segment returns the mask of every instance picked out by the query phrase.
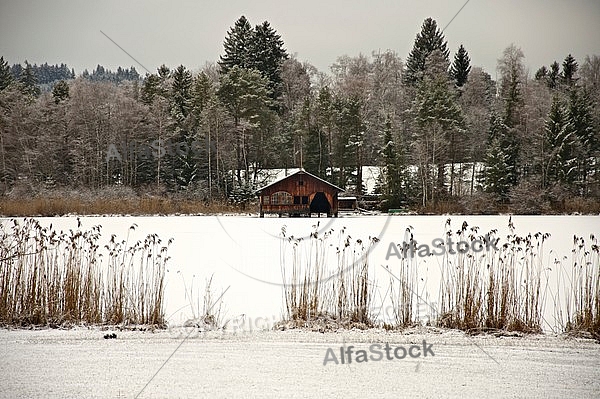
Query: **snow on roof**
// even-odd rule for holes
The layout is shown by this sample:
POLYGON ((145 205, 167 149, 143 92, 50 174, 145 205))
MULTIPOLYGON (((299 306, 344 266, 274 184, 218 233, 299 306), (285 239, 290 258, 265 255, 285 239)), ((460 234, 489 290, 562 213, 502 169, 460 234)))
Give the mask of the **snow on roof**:
POLYGON ((276 179, 272 182, 255 191, 255 193, 259 193, 263 190, 280 182, 297 174, 302 173, 310 176, 340 191, 340 192, 344 192, 345 190, 341 188, 336 186, 331 183, 316 176, 308 172, 303 169, 299 169, 294 172, 286 176, 281 177, 276 179))

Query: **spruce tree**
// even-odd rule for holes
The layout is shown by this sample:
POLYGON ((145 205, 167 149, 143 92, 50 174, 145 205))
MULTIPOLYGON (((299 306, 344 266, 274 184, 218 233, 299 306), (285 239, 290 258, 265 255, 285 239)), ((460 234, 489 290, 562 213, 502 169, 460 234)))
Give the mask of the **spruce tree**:
POLYGON ((546 79, 548 75, 548 71, 546 67, 544 66, 542 66, 536 71, 535 76, 535 80, 538 81, 542 80, 543 78, 544 80, 546 79))
POLYGON ((251 49, 254 33, 254 31, 246 17, 242 15, 229 30, 223 44, 225 53, 220 59, 219 64, 221 74, 226 74, 235 66, 242 68, 252 68, 251 49))
POLYGON ((456 87, 462 87, 467 81, 469 73, 471 69, 470 62, 470 58, 467 51, 461 43, 456 54, 455 54, 453 63, 450 70, 450 76, 454 79, 456 87))
POLYGON ((19 80, 21 90, 24 94, 36 97, 41 93, 41 91, 38 85, 38 81, 33 70, 33 68, 27 61, 25 62, 26 66, 22 71, 19 80))
POLYGON ((427 57, 435 50, 439 50, 444 57, 447 65, 449 65, 449 52, 447 48, 447 43, 442 33, 437 26, 436 21, 431 18, 427 18, 422 25, 420 33, 417 34, 413 47, 406 61, 406 69, 404 75, 404 82, 409 85, 414 85, 422 79, 422 75, 424 70, 427 57))
POLYGON ((507 201, 509 191, 512 185, 513 184, 509 181, 510 167, 507 161, 507 155, 502 146, 500 139, 496 137, 492 137, 487 148, 485 160, 485 168, 483 174, 485 191, 496 195, 497 199, 503 202, 507 201))
POLYGON ((496 194, 499 200, 503 201, 507 201, 510 188, 516 185, 518 181, 517 167, 518 159, 518 144, 514 136, 514 130, 506 125, 503 118, 494 112, 491 113, 488 134, 488 148, 486 152, 484 178, 486 191, 496 194))
POLYGON ((149 105, 153 103, 155 97, 159 91, 160 83, 160 79, 157 75, 153 74, 148 74, 144 80, 143 84, 142 84, 140 100, 143 104, 149 105))
POLYGON ((270 81, 269 87, 271 90, 273 99, 277 99, 281 93, 281 86, 282 82, 281 73, 283 63, 288 57, 284 44, 280 36, 270 25, 267 20, 260 25, 256 25, 250 45, 248 59, 248 66, 262 72, 260 73, 270 81))
POLYGON ((195 181, 198 175, 198 165, 191 148, 194 140, 195 126, 192 126, 193 120, 190 116, 192 109, 192 88, 193 80, 191 72, 181 65, 172 72, 171 105, 171 115, 175 122, 175 136, 178 141, 177 146, 178 150, 174 161, 175 179, 180 187, 186 189, 191 183, 195 181))
POLYGON ((171 92, 171 109, 172 115, 179 124, 182 125, 190 113, 192 105, 192 86, 193 80, 191 72, 181 65, 173 71, 172 77, 173 77, 171 92))
POLYGON ((405 189, 403 193, 403 176, 404 178, 401 156, 398 152, 396 141, 393 136, 392 125, 389 119, 385 121, 383 141, 384 143, 380 153, 383 166, 382 173, 380 176, 381 191, 386 202, 384 211, 391 208, 397 208, 406 205, 407 196, 406 195, 407 184, 405 184, 405 189))
POLYGON ((593 104, 587 91, 583 89, 577 88, 570 91, 567 117, 571 128, 575 135, 577 142, 575 153, 577 160, 577 170, 578 176, 577 180, 580 187, 580 193, 585 196, 588 194, 589 190, 590 165, 594 165, 594 154, 597 154, 600 149, 600 142, 597 137, 594 130, 593 104))
POLYGON ((10 70, 10 66, 9 66, 7 61, 5 61, 3 57, 0 57, 0 91, 1 91, 8 87, 13 81, 13 77, 10 70))
POLYGON ((572 86, 575 81, 575 74, 578 69, 578 64, 574 57, 570 53, 565 59, 562 65, 562 79, 564 83, 568 86, 572 86))
POLYGON ((56 83, 52 91, 52 93, 55 103, 57 104, 69 98, 69 87, 65 80, 61 80, 57 83, 56 83))
POLYGON ((547 150, 545 158, 543 175, 546 185, 556 182, 567 184, 573 183, 575 178, 575 157, 573 151, 575 135, 574 137, 572 126, 569 122, 566 111, 564 106, 557 96, 554 99, 546 121, 544 130, 545 134, 545 147, 547 150))
POLYGON ((550 66, 550 71, 548 74, 548 87, 552 89, 556 88, 561 78, 560 69, 558 62, 554 61, 550 66))

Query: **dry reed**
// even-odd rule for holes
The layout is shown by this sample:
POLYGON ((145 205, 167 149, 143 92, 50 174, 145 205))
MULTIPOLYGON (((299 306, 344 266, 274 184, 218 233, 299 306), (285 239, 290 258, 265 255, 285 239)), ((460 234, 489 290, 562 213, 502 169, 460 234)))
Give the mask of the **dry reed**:
POLYGON ((103 254, 99 244, 101 226, 94 226, 89 230, 82 230, 79 218, 77 229, 59 233, 50 226, 44 228, 36 219, 13 220, 0 224, 0 323, 4 325, 20 326, 37 325, 60 326, 78 324, 142 324, 164 326, 164 282, 168 244, 163 246, 160 238, 153 233, 141 241, 129 246, 127 240, 119 242, 112 236, 103 254), (106 267, 102 264, 103 255, 107 256, 106 267))

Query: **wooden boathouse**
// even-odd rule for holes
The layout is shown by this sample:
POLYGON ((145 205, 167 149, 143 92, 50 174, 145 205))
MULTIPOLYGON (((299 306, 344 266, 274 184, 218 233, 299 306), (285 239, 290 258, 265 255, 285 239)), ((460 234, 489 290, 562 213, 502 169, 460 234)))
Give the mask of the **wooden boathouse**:
POLYGON ((264 214, 273 214, 294 216, 305 215, 310 217, 313 213, 319 215, 325 214, 329 217, 333 216, 338 217, 338 194, 344 190, 312 174, 300 169, 300 170, 287 176, 277 180, 256 191, 256 193, 259 197, 259 211, 260 217, 264 217, 264 214))

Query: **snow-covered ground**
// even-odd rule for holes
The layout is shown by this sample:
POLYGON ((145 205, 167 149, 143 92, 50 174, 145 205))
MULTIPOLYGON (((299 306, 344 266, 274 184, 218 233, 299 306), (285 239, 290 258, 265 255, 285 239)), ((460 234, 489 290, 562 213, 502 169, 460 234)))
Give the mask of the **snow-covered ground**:
POLYGON ((325 334, 299 331, 281 331, 246 333, 194 333, 185 339, 189 330, 152 332, 117 332, 117 339, 102 339, 104 332, 97 329, 17 331, 0 330, 0 398, 294 398, 357 398, 380 397, 434 398, 591 398, 600 396, 600 345, 591 341, 552 336, 511 337, 465 336, 460 332, 431 330, 411 331, 408 335, 381 331, 349 331, 325 334), (375 343, 392 347, 422 345, 424 339, 435 356, 388 360, 386 355, 380 360, 346 364, 323 363, 328 349, 338 353, 341 347, 358 351, 375 343))

